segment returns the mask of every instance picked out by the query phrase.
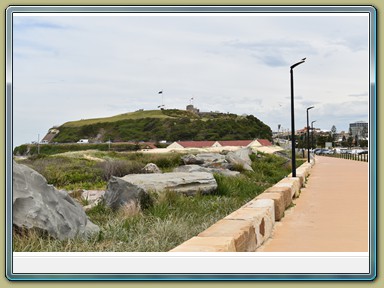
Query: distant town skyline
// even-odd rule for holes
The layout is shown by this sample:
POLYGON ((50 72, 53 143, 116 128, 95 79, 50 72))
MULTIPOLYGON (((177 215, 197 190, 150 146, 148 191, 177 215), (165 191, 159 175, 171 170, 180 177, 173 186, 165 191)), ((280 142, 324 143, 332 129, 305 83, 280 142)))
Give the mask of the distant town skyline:
POLYGON ((369 13, 262 14, 252 13, 234 14, 212 13, 202 14, 196 13, 174 14, 169 13, 97 15, 93 14, 41 14, 15 13, 13 17, 13 77, 10 82, 13 86, 13 146, 42 139, 49 128, 74 120, 106 117, 142 109, 155 110, 162 106, 167 109, 186 109, 192 98, 194 106, 202 111, 216 111, 238 114, 252 114, 276 131, 279 124, 284 128, 290 129, 290 103, 289 66, 305 57, 307 62, 294 69, 296 130, 306 126, 306 107, 315 106, 310 112, 310 121, 316 120, 316 126, 329 131, 334 124, 338 131, 348 131, 350 122, 369 121, 370 70, 369 13))

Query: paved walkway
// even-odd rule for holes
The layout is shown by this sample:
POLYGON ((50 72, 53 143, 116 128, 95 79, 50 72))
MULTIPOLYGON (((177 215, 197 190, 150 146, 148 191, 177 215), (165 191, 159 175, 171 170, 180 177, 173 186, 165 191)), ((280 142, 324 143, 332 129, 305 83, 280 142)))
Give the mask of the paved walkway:
POLYGON ((272 236, 264 245, 256 251, 261 252, 368 252, 368 234, 369 230, 368 217, 369 204, 368 193, 368 163, 350 160, 320 156, 316 156, 316 163, 312 168, 305 188, 302 188, 300 197, 294 200, 295 206, 287 210, 282 220, 276 223, 272 236))

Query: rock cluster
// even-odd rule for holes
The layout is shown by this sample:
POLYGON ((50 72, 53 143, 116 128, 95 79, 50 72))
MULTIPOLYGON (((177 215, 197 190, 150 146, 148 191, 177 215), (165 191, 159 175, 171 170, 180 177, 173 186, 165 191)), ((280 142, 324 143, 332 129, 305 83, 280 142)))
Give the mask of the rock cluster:
POLYGON ((217 189, 217 183, 212 173, 217 173, 226 176, 237 176, 241 172, 229 170, 237 166, 245 170, 253 171, 251 167, 251 160, 249 156, 252 152, 250 149, 241 149, 235 152, 229 152, 225 155, 214 153, 203 153, 195 155, 192 154, 186 155, 181 158, 184 165, 175 168, 173 172, 163 173, 152 163, 148 164, 143 170, 144 173, 151 173, 150 175, 144 174, 132 174, 121 177, 112 177, 109 182, 107 189, 103 197, 106 204, 113 209, 118 209, 121 207, 128 207, 134 210, 146 207, 151 204, 150 192, 162 193, 165 191, 172 191, 190 196, 196 195, 198 193, 205 194, 209 194, 217 189))
MULTIPOLYGON (((249 171, 253 171, 251 166, 252 162, 249 156, 252 154, 252 150, 249 148, 243 148, 233 152, 229 152, 225 155, 220 154, 216 153, 203 153, 195 155, 191 154, 183 156, 182 160, 185 165, 198 165, 202 167, 209 169, 207 170, 202 170, 213 173, 217 173, 226 175, 231 176, 235 176, 235 173, 228 173, 229 170, 233 170, 235 167, 238 168, 249 171)), ((183 166, 176 169, 196 169, 196 167, 192 166, 192 168, 182 168, 183 166)))
POLYGON ((132 174, 121 177, 112 177, 109 182, 107 189, 104 195, 104 199, 107 205, 113 209, 117 209, 123 206, 126 206, 144 208, 151 203, 149 192, 157 192, 172 191, 190 196, 196 195, 198 193, 205 194, 209 194, 217 189, 217 184, 215 179, 211 173, 203 172, 195 172, 191 173, 187 172, 172 172, 168 173, 155 173, 150 175, 142 174, 132 174))

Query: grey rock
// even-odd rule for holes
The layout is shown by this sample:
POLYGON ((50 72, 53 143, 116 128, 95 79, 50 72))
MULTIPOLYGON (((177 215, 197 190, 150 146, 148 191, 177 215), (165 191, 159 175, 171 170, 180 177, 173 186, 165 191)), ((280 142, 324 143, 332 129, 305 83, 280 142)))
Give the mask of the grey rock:
POLYGON ((131 206, 144 208, 152 203, 149 194, 150 191, 161 193, 167 191, 167 190, 192 196, 198 193, 207 194, 211 193, 217 189, 217 184, 215 179, 211 173, 203 172, 170 172, 172 173, 153 174, 149 175, 143 174, 131 174, 120 178, 118 177, 112 177, 109 182, 107 190, 104 196, 105 203, 113 209, 117 209, 122 206, 131 206))
MULTIPOLYGON (((145 208, 151 204, 150 196, 147 191, 143 186, 132 183, 128 180, 124 180, 123 177, 118 177, 112 176, 108 183, 106 192, 103 197, 106 205, 110 207, 114 210, 124 206, 129 206, 141 208, 145 208)), ((142 175, 148 178, 153 177, 151 176, 143 174, 133 174, 129 176, 136 175, 142 175)))
POLYGON ((182 157, 182 160, 185 165, 193 165, 214 166, 219 166, 223 163, 226 163, 225 156, 218 153, 201 153, 196 155, 190 154, 186 155, 182 157))
POLYGON ((230 152, 225 156, 227 161, 231 164, 234 165, 239 165, 245 170, 250 171, 254 171, 251 166, 252 161, 251 160, 249 157, 250 153, 249 155, 248 148, 243 148, 245 149, 240 149, 234 152, 230 152), (242 150, 244 151, 239 151, 242 150))
POLYGON ((202 160, 203 164, 208 165, 217 164, 226 163, 225 155, 222 155, 218 153, 201 153, 196 155, 196 159, 197 159, 201 162, 202 160))
POLYGON ((249 156, 253 153, 251 148, 241 148, 243 149, 239 149, 235 151, 234 152, 235 156, 236 155, 246 163, 251 166, 252 162, 249 156))
POLYGON ((142 172, 147 174, 150 173, 162 173, 162 172, 158 167, 156 164, 152 163, 148 163, 142 170, 142 172))
POLYGON ((216 168, 203 167, 198 165, 182 165, 184 166, 180 166, 174 169, 173 172, 190 172, 188 173, 196 172, 200 172, 217 173, 222 175, 231 177, 236 176, 240 174, 240 172, 236 171, 232 171, 228 169, 216 168))
POLYGON ((23 229, 33 229, 46 232, 53 237, 62 240, 77 237, 87 237, 100 231, 98 226, 89 221, 81 205, 72 199, 66 191, 57 190, 54 186, 47 184, 46 180, 43 176, 27 166, 13 162, 13 225, 23 229))
POLYGON ((193 164, 191 165, 198 164, 203 164, 204 162, 204 160, 202 159, 197 159, 197 157, 196 156, 192 154, 187 154, 189 155, 182 156, 181 159, 185 165, 188 165, 193 164))
POLYGON ((82 194, 81 195, 82 199, 86 200, 89 204, 98 203, 103 199, 103 194, 104 196, 105 192, 104 190, 83 190, 82 194))

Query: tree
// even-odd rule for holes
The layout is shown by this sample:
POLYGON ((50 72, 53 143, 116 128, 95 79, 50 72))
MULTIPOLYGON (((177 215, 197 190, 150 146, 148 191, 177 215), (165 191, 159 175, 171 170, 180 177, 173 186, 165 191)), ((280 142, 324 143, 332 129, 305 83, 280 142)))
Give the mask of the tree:
POLYGON ((347 144, 347 139, 345 135, 343 135, 341 145, 343 147, 347 146, 348 142, 347 144))
POLYGON ((337 130, 335 125, 333 125, 331 129, 331 132, 332 140, 335 141, 337 130))
POLYGON ((353 141, 353 137, 351 136, 350 135, 347 139, 348 148, 351 148, 352 146, 353 141))
POLYGON ((363 126, 361 134, 362 134, 362 137, 366 138, 368 135, 368 131, 367 126, 363 126))

